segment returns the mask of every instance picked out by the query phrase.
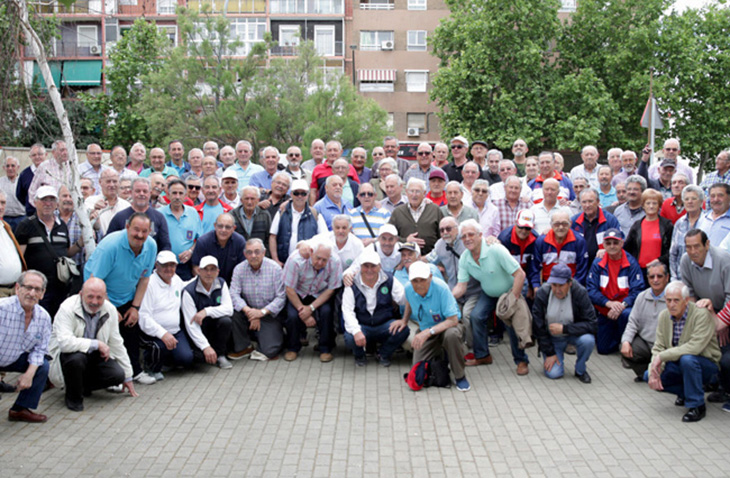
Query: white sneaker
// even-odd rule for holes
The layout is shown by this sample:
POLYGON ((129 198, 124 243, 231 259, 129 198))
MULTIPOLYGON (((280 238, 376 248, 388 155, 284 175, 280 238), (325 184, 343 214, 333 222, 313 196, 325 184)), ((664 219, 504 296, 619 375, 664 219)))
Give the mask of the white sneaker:
POLYGON ((107 387, 107 391, 111 392, 112 393, 122 393, 123 391, 123 386, 124 385, 120 384, 119 385, 107 387))
POLYGON ((165 377, 162 372, 156 372, 151 375, 155 380, 156 381, 162 381, 166 378, 165 377))
POLYGON ((229 369, 233 368, 231 363, 227 358, 223 356, 219 356, 217 360, 217 363, 220 369, 229 369))
POLYGON ((138 383, 146 385, 150 385, 156 383, 156 379, 152 376, 143 371, 138 374, 138 375, 134 377, 134 381, 138 382, 138 383))
POLYGON ((256 350, 251 353, 251 354, 249 358, 250 360, 263 361, 268 361, 269 359, 266 355, 256 350))

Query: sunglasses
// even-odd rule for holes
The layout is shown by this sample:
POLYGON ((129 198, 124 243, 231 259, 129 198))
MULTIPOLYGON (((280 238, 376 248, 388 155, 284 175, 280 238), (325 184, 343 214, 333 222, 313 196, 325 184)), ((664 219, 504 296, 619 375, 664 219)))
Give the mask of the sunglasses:
POLYGON ((461 149, 465 147, 462 145, 451 145, 451 149, 461 149))
POLYGON ((488 189, 476 188, 471 190, 473 191, 471 192, 476 193, 488 193, 488 189))
POLYGON ((201 188, 201 186, 192 185, 188 185, 187 188, 193 190, 200 190, 201 188))
POLYGON ((304 191, 293 191, 292 194, 292 196, 299 197, 303 197, 308 195, 308 192, 304 191))
POLYGON ((301 156, 301 154, 293 153, 289 153, 288 156, 291 157, 297 157, 301 156))
POLYGON ((358 196, 365 197, 374 197, 375 195, 375 193, 371 192, 362 192, 358 194, 358 196))
POLYGON ((452 226, 449 226, 445 227, 441 227, 440 226, 439 231, 443 233, 444 232, 449 232, 453 230, 455 228, 452 226))
POLYGON ((433 153, 427 152, 417 152, 417 155, 420 156, 428 156, 432 154, 433 153))

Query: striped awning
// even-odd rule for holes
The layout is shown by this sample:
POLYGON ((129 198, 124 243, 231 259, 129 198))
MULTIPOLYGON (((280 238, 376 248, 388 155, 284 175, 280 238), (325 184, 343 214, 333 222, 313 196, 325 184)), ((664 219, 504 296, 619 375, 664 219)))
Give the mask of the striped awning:
POLYGON ((359 81, 372 82, 396 82, 396 69, 358 69, 358 77, 359 81))

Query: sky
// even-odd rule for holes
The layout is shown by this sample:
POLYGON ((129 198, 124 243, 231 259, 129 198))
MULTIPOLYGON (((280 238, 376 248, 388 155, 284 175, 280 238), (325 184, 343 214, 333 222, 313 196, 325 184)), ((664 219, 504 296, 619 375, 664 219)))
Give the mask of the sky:
POLYGON ((675 5, 678 10, 681 11, 687 8, 699 8, 709 3, 719 3, 715 0, 676 0, 675 5))

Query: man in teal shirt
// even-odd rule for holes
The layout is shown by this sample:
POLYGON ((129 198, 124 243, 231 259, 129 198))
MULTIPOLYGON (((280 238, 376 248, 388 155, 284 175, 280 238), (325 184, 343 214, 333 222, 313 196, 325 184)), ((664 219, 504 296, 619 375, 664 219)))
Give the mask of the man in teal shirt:
MULTIPOLYGON (((492 357, 489 352, 487 324, 496 308, 497 303, 501 295, 511 290, 516 297, 520 297, 525 278, 525 273, 506 248, 499 243, 489 245, 482 237, 482 227, 474 218, 462 222, 459 232, 462 242, 467 249, 460 258, 457 285, 452 291, 456 300, 465 294, 470 276, 476 279, 482 287, 482 293, 470 316, 472 325, 474 354, 475 358, 466 362, 467 367, 492 363, 492 357)), ((519 341, 512 327, 505 326, 509 334, 513 358, 517 367, 517 375, 525 375, 529 372, 527 355, 519 347, 519 341)))

